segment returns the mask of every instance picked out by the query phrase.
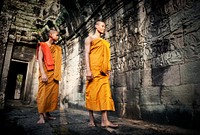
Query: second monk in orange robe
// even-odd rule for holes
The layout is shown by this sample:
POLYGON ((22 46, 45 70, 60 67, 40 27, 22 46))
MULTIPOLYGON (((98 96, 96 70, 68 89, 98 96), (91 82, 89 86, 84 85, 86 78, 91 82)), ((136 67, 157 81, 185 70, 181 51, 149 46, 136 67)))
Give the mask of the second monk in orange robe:
POLYGON ((96 30, 94 34, 95 35, 88 36, 85 41, 85 50, 86 70, 86 80, 87 78, 86 87, 86 107, 89 111, 89 115, 90 121, 88 125, 89 126, 96 126, 96 124, 94 118, 93 111, 102 111, 101 126, 117 127, 119 125, 111 123, 108 119, 107 112, 108 111, 115 111, 114 103, 111 94, 110 85, 109 80, 111 67, 110 64, 110 43, 105 40, 101 38, 101 34, 103 34, 105 30, 105 23, 101 21, 97 21, 95 25, 96 30))
POLYGON ((59 82, 61 79, 61 66, 62 56, 61 47, 53 43, 57 40, 58 40, 58 32, 54 30, 50 30, 49 35, 49 40, 45 42, 40 42, 37 51, 39 66, 40 73, 39 76, 39 86, 37 96, 37 104, 39 116, 39 119, 37 123, 40 124, 45 123, 45 119, 55 119, 55 118, 51 116, 49 112, 53 111, 58 109, 58 102, 59 86, 59 82))

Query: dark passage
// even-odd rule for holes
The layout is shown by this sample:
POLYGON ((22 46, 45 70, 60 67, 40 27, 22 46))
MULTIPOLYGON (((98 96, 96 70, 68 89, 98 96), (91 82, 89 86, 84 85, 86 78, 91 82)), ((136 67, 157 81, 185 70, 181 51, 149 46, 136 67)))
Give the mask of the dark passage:
POLYGON ((27 66, 29 64, 20 62, 12 61, 10 67, 9 71, 7 84, 6 91, 6 99, 11 100, 17 99, 22 100, 24 96, 24 87, 26 78, 27 66))

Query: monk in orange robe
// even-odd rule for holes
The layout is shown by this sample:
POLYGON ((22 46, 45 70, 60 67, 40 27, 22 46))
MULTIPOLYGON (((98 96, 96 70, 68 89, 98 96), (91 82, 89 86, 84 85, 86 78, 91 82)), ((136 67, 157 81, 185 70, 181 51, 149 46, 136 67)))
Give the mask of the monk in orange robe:
POLYGON ((96 126, 95 120, 94 118, 93 111, 100 111, 102 112, 101 125, 103 127, 112 127, 114 128, 119 126, 116 124, 111 123, 108 119, 107 111, 115 111, 114 103, 111 94, 110 85, 109 80, 111 67, 110 62, 110 43, 100 37, 104 33, 105 29, 105 23, 101 21, 97 21, 95 25, 96 30, 94 34, 89 36, 85 39, 85 49, 86 71, 86 107, 89 111, 89 117, 90 121, 88 125, 89 126, 96 126))
POLYGON ((61 79, 61 66, 62 56, 61 47, 53 43, 58 40, 58 32, 54 30, 50 30, 49 33, 49 37, 48 41, 39 43, 39 47, 37 49, 37 56, 39 64, 39 86, 37 96, 37 103, 39 115, 39 120, 36 122, 39 124, 45 123, 46 118, 47 119, 55 119, 55 117, 52 117, 49 112, 53 111, 58 109, 58 102, 59 86, 59 82, 61 79))

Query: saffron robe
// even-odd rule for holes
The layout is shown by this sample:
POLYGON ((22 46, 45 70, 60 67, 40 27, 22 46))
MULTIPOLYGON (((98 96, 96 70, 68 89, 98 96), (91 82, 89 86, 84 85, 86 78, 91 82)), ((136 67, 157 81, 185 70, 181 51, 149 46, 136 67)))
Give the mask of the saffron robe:
POLYGON ((51 45, 49 48, 50 50, 50 54, 45 54, 48 53, 49 53, 48 51, 46 52, 41 48, 44 56, 46 55, 51 55, 53 59, 54 67, 54 69, 50 70, 48 70, 46 66, 45 61, 43 61, 43 67, 46 74, 48 78, 48 82, 43 82, 41 76, 41 72, 39 75, 39 86, 37 96, 37 100, 38 112, 41 113, 50 112, 58 109, 58 102, 59 86, 59 82, 61 79, 61 70, 62 56, 61 47, 60 47, 56 45, 51 45))
POLYGON ((88 110, 99 111, 107 111, 105 110, 115 111, 114 102, 112 98, 109 80, 109 75, 108 77, 107 71, 111 70, 110 59, 110 44, 105 40, 101 38, 99 38, 94 40, 93 40, 90 46, 90 52, 89 56, 90 62, 90 68, 94 78, 90 81, 86 81, 86 107, 88 110))

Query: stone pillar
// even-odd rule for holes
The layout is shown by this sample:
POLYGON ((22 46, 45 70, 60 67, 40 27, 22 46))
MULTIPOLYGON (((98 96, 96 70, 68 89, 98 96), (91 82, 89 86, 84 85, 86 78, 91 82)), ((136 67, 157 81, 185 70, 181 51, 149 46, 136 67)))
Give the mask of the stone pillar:
POLYGON ((8 41, 8 36, 10 28, 13 18, 14 18, 12 14, 7 13, 3 13, 2 11, 0 18, 0 25, 1 23, 0 27, 1 31, 0 32, 0 78, 1 78, 3 66, 4 57, 6 50, 6 44, 8 41))
POLYGON ((3 109, 4 107, 5 97, 5 93, 7 81, 8 74, 10 65, 10 63, 12 55, 13 45, 15 40, 15 36, 13 35, 9 35, 8 43, 7 45, 5 57, 3 68, 1 79, 0 92, 0 109, 3 109))

